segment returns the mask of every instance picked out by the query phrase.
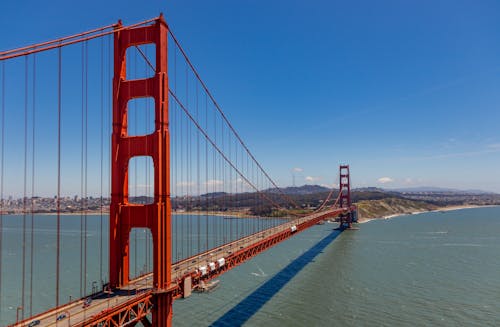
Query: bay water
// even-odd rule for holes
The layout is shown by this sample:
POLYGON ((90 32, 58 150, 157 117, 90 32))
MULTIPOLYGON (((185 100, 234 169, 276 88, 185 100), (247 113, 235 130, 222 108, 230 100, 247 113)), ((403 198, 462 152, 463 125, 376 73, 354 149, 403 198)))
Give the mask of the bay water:
MULTIPOLYGON (((334 230, 335 224, 317 225, 272 248, 220 277, 220 287, 210 293, 194 294, 189 298, 175 301, 173 320, 175 326, 406 326, 495 326, 500 324, 500 207, 485 207, 444 212, 434 212, 373 221, 359 225, 360 230, 339 232, 334 230)), ((91 292, 107 280, 107 249, 108 217, 92 216, 87 217, 87 239, 81 237, 81 220, 65 216, 61 220, 61 276, 60 287, 61 301, 91 292), (81 244, 86 241, 87 255, 85 285, 81 283, 81 244)), ((53 216, 35 216, 33 266, 30 257, 30 232, 26 235, 24 315, 49 309, 55 297, 55 250, 56 238, 53 216), (28 275, 33 270, 33 279, 28 275)), ((0 326, 15 322, 17 308, 21 306, 22 272, 22 216, 4 216, 2 239, 2 280, 0 309, 0 326)), ((215 234, 231 230, 231 237, 238 237, 249 221, 242 218, 228 219, 213 216, 210 224, 199 223, 200 218, 195 216, 177 222, 179 228, 190 228, 193 234, 213 235, 199 242, 179 240, 173 257, 184 257, 205 247, 215 245, 215 234), (181 224, 192 218, 192 223, 181 224)), ((131 275, 138 275, 150 269, 148 233, 138 229, 131 236, 131 275)), ((264 228, 281 222, 268 220, 257 225, 264 228)), ((29 228, 32 219, 28 216, 26 220, 29 228)))

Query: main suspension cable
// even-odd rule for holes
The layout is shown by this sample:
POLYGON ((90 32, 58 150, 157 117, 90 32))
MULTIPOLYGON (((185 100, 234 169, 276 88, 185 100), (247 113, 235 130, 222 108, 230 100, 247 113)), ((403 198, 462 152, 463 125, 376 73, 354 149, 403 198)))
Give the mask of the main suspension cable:
POLYGON ((22 48, 18 48, 0 52, 0 61, 23 56, 48 50, 59 48, 108 35, 127 29, 129 29, 148 24, 157 20, 159 18, 155 18, 147 20, 141 22, 126 26, 121 25, 121 22, 86 32, 81 33, 46 42, 36 44, 28 46, 22 48))

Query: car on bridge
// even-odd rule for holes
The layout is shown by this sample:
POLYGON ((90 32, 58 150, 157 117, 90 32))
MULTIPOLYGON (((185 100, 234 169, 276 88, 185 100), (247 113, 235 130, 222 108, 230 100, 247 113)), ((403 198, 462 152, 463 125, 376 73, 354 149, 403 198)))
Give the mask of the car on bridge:
POLYGON ((85 308, 89 307, 92 301, 92 298, 88 297, 89 298, 86 298, 83 304, 83 308, 85 308))
POLYGON ((66 313, 62 313, 58 315, 56 319, 56 321, 58 321, 62 320, 66 318, 66 313))
POLYGON ((32 327, 36 326, 40 324, 40 320, 35 320, 31 321, 28 325, 28 327, 32 327))

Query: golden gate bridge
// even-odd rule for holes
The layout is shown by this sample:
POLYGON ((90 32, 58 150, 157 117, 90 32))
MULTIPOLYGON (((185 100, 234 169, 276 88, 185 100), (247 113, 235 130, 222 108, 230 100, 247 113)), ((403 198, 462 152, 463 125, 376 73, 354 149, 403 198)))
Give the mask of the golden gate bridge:
POLYGON ((126 326, 130 325, 171 326, 172 304, 175 299, 189 296, 193 290, 284 240, 326 219, 338 218, 341 229, 349 228, 356 219, 356 208, 351 202, 349 165, 340 165, 338 190, 333 190, 314 209, 304 209, 291 194, 284 192, 262 167, 226 116, 161 14, 156 18, 125 27, 122 22, 56 40, 1 52, 0 247, 0 301, 2 301, 2 284, 13 270, 5 265, 4 251, 6 219, 14 213, 21 227, 20 301, 12 326, 126 326), (50 212, 54 237, 49 287, 54 290, 54 298, 38 306, 33 303, 36 290, 37 248, 36 231, 41 220, 40 193, 55 194, 50 212), (67 271, 73 264, 80 274, 78 296, 68 298, 67 271), (78 237, 64 238, 65 227, 69 218, 79 223, 78 237), (9 213, 8 192, 18 193, 22 201, 18 211, 9 213), (89 225, 95 220, 99 236, 97 244, 89 244, 89 225), (64 250, 72 245, 79 249, 79 258, 73 258, 64 250), (143 230, 146 239, 142 248, 138 251, 137 236, 143 230), (98 271, 99 283, 88 277, 90 271, 98 271), (69 195, 77 193, 71 205, 65 202, 69 195), (137 267, 141 257, 144 262, 143 269, 137 267), (89 258, 98 259, 93 267, 89 258))

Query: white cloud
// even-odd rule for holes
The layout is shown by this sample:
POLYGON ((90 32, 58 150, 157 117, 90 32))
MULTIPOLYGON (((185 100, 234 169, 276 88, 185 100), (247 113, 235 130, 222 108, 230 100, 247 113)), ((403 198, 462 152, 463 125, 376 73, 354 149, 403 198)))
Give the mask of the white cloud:
POLYGON ((488 143, 487 148, 496 150, 499 149, 500 151, 500 143, 496 143, 492 144, 489 144, 488 143))
POLYGON ((382 177, 377 180, 377 181, 382 184, 391 183, 395 181, 392 178, 388 177, 382 177))
POLYGON ((404 182, 406 182, 404 183, 409 185, 414 183, 413 182, 412 178, 406 178, 404 182))
POLYGON ((297 167, 296 167, 292 169, 292 172, 303 172, 303 168, 297 167))
POLYGON ((195 184, 194 182, 190 181, 181 181, 176 183, 176 186, 181 187, 187 187, 194 186, 195 184))
POLYGON ((211 186, 223 185, 223 181, 221 180, 207 180, 204 184, 204 185, 211 186))
POLYGON ((306 176, 305 179, 308 182, 313 182, 318 181, 322 178, 318 177, 310 176, 306 176))

